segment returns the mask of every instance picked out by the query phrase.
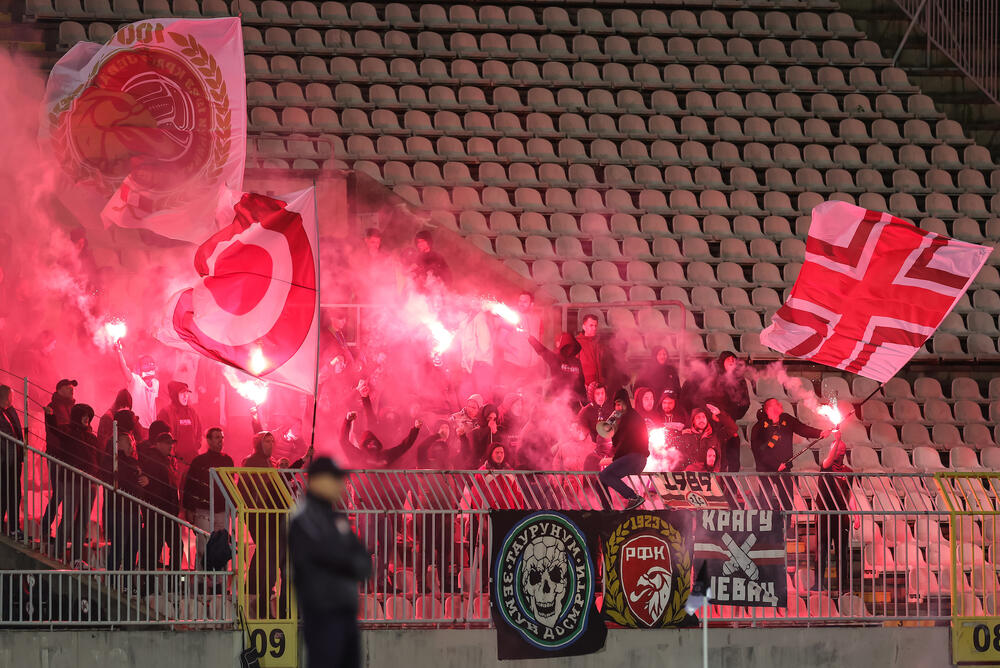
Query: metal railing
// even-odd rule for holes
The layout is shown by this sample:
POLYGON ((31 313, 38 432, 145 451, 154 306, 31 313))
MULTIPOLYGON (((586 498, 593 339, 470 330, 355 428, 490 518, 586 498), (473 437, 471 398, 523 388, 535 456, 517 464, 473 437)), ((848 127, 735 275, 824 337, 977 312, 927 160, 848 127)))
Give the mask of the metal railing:
POLYGON ((0 436, 0 458, 5 462, 21 461, 13 490, 5 477, 1 492, 9 496, 8 519, 4 524, 10 541, 50 562, 71 566, 74 570, 0 571, 0 625, 104 625, 160 623, 169 624, 233 624, 235 619, 233 599, 228 586, 232 574, 227 571, 196 571, 196 545, 205 545, 209 533, 136 496, 143 491, 141 468, 128 471, 105 460, 98 464, 98 478, 8 436, 0 436))
POLYGON ((912 20, 893 59, 894 65, 912 29, 918 25, 925 32, 928 41, 942 52, 996 104, 1000 104, 1000 0, 896 0, 896 4, 912 20))
POLYGON ((195 627, 232 626, 236 609, 226 590, 230 574, 225 572, 103 571, 0 571, 0 626, 86 626, 179 625, 195 627))
MULTIPOLYGON (((991 609, 997 592, 987 587, 982 564, 997 561, 991 532, 982 518, 970 518, 954 529, 937 480, 926 475, 794 473, 770 474, 646 473, 629 479, 633 488, 646 494, 646 509, 664 509, 669 507, 767 509, 780 510, 786 524, 788 603, 783 608, 749 608, 715 605, 709 607, 710 622, 737 625, 781 625, 876 624, 889 621, 947 623, 959 598, 974 609, 991 609), (953 584, 951 570, 956 543, 958 550, 981 555, 981 560, 964 562, 953 584)), ((595 473, 544 471, 379 471, 354 471, 349 484, 349 514, 357 532, 373 554, 375 576, 361 586, 359 618, 368 625, 427 625, 459 627, 490 624, 488 581, 491 509, 541 509, 601 510, 607 499, 595 473)), ((304 483, 302 471, 280 471, 295 497, 304 483)), ((965 483, 980 500, 993 499, 977 478, 965 483)), ((611 506, 620 510, 623 501, 612 493, 611 506)))

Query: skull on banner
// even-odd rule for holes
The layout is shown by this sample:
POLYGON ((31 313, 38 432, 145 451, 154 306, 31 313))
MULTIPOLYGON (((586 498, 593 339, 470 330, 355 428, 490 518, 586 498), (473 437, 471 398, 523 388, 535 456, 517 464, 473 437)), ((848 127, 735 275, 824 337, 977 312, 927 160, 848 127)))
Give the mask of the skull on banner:
POLYGON ((563 542, 551 536, 535 538, 525 549, 521 582, 523 593, 536 620, 544 626, 551 627, 557 623, 567 591, 568 577, 567 548, 563 542))

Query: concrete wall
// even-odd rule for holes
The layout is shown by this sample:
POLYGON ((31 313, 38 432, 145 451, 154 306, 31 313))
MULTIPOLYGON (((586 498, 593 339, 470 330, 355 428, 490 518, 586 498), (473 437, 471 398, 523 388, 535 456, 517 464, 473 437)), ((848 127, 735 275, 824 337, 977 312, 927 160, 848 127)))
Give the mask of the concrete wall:
POLYGON ((80 631, 0 630, 0 668, 228 668, 237 666, 241 647, 239 633, 224 631, 181 631, 159 630, 113 631, 98 630, 80 631))
MULTIPOLYGON (((713 668, 800 668, 825 666, 851 668, 943 668, 951 666, 949 629, 945 627, 903 628, 857 628, 709 629, 709 665, 713 668)), ((702 635, 700 629, 654 631, 610 630, 604 651, 589 656, 539 661, 496 661, 496 633, 490 630, 446 631, 371 631, 365 633, 365 666, 372 668, 502 668, 528 666, 550 668, 643 668, 662 665, 698 668, 702 665, 702 635)))
MULTIPOLYGON (((943 668, 951 666, 948 627, 898 628, 858 628, 712 629, 709 633, 709 665, 713 668, 806 668, 810 667, 883 668, 943 668)), ((496 659, 496 636, 492 630, 389 630, 364 632, 364 667, 369 668, 516 668, 527 666, 550 668, 605 668, 609 666, 633 668, 661 665, 701 667, 702 638, 700 629, 654 631, 610 631, 605 651, 588 656, 538 661, 516 661, 500 663, 496 659)), ((240 643, 239 633, 215 631, 20 631, 0 630, 0 668, 236 668, 240 643)))

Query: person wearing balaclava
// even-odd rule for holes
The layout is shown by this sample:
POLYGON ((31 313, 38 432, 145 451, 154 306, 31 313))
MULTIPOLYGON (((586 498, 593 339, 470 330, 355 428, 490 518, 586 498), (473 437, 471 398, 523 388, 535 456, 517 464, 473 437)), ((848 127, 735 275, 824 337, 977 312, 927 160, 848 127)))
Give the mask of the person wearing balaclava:
MULTIPOLYGON (((701 372, 693 375, 684 385, 681 394, 683 400, 689 409, 708 404, 715 406, 724 412, 736 423, 743 418, 749 409, 750 403, 747 383, 744 377, 745 363, 729 351, 723 351, 710 367, 701 372)), ((720 471, 735 472, 740 470, 740 436, 736 434, 723 444, 720 471)))
POLYGON ((563 394, 567 394, 572 407, 577 410, 587 403, 587 393, 582 364, 578 357, 581 347, 577 339, 567 333, 563 333, 558 340, 558 353, 548 349, 534 336, 529 337, 529 342, 548 367, 550 372, 548 391, 548 397, 557 397, 563 394))
POLYGON ((615 414, 621 413, 615 423, 612 437, 613 455, 612 462, 599 473, 599 479, 604 488, 602 503, 607 511, 612 509, 609 488, 614 490, 627 500, 626 510, 633 510, 643 505, 646 500, 625 483, 624 478, 642 473, 645 467, 649 455, 648 432, 644 419, 632 407, 627 390, 621 388, 615 395, 615 414))
POLYGON ((192 394, 187 384, 179 381, 170 381, 167 387, 170 398, 170 404, 161 410, 158 416, 158 420, 163 421, 176 441, 174 448, 174 455, 178 463, 179 476, 182 477, 198 453, 200 443, 201 425, 198 414, 189 404, 192 394))
POLYGON ((118 355, 119 366, 133 400, 133 410, 137 417, 140 426, 145 430, 156 418, 156 403, 159 393, 159 381, 156 377, 157 371, 157 366, 153 357, 146 355, 140 356, 137 373, 130 368, 125 358, 120 339, 115 345, 118 355))

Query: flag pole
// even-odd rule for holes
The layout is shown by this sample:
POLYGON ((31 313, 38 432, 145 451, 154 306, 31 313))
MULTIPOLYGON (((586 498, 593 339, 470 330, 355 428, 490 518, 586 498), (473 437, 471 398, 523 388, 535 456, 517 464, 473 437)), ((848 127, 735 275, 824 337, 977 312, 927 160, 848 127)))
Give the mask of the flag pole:
POLYGON ((313 191, 316 240, 316 256, 315 260, 316 274, 316 314, 317 320, 316 353, 314 375, 314 386, 312 420, 310 440, 310 450, 314 450, 318 403, 318 382, 320 358, 320 336, 322 325, 321 300, 320 245, 320 230, 318 208, 318 201, 317 182, 314 174, 313 179, 313 191))
MULTIPOLYGON (((884 383, 877 386, 870 394, 857 404, 841 419, 841 423, 852 415, 856 413, 858 408, 864 404, 883 388, 884 383)), ((786 461, 785 464, 789 464, 803 454, 808 451, 817 443, 825 437, 820 437, 810 442, 799 452, 795 454, 786 461)), ((837 428, 839 431, 839 426, 837 428)))

